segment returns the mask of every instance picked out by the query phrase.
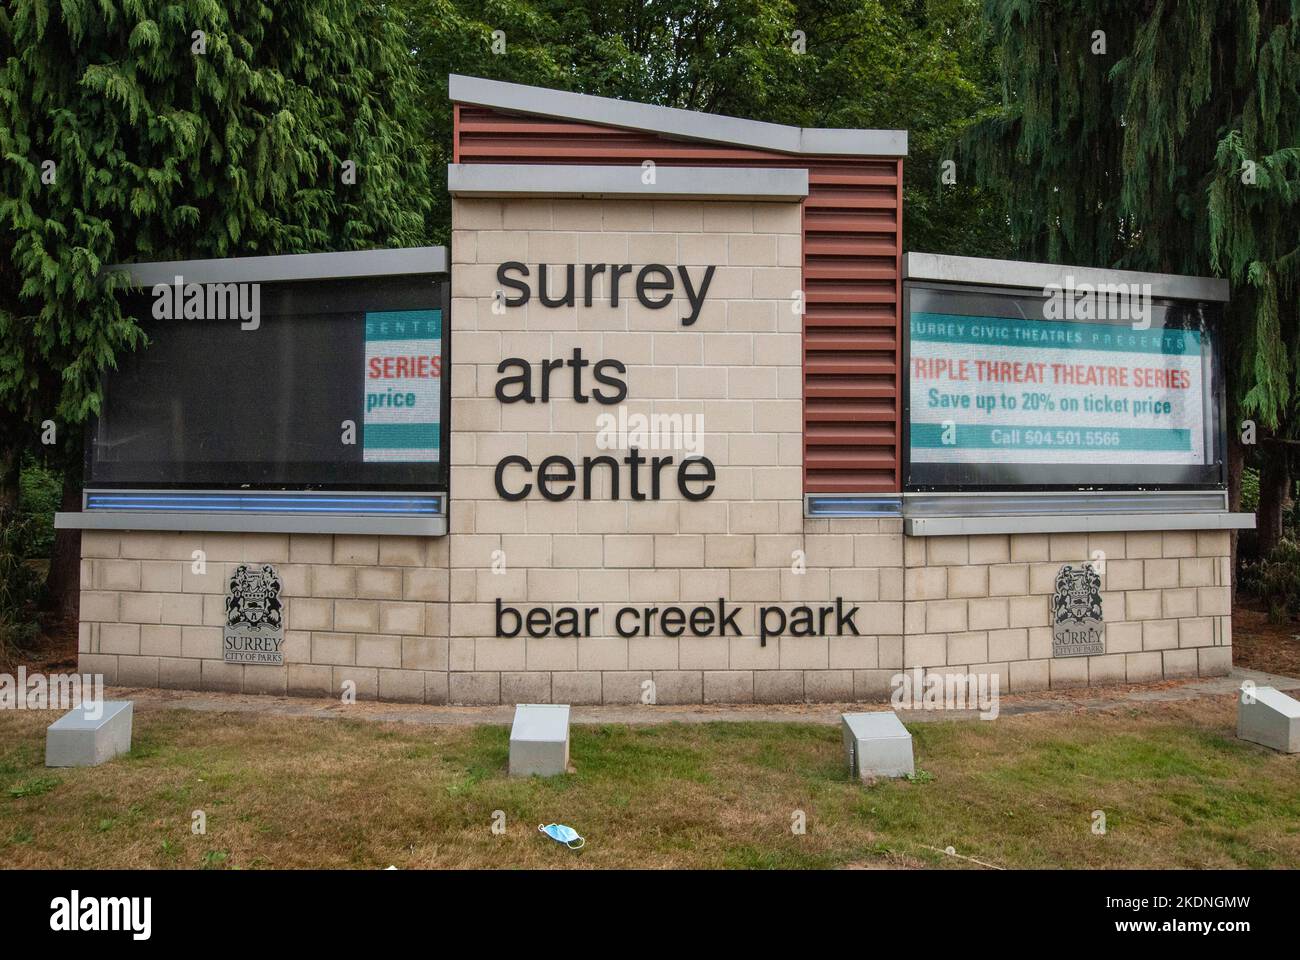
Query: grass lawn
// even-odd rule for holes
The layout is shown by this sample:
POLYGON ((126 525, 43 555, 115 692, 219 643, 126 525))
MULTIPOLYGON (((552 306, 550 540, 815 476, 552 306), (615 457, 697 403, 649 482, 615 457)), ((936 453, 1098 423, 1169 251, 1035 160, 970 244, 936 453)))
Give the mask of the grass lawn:
POLYGON ((912 725, 919 774, 915 780, 859 785, 845 775, 838 728, 794 723, 573 727, 574 774, 548 781, 507 779, 505 727, 459 727, 152 710, 136 713, 133 753, 100 768, 49 770, 43 767, 44 730, 54 714, 7 710, 0 718, 0 864, 9 867, 552 867, 797 867, 974 865, 927 848, 954 847, 960 854, 1005 867, 1294 867, 1300 863, 1300 759, 1235 740, 1232 697, 1091 712, 912 725), (538 823, 565 822, 587 837, 587 848, 573 853, 536 832, 538 823), (207 835, 190 832, 194 810, 206 811, 207 835), (1095 810, 1106 813, 1106 835, 1091 832, 1095 810), (795 810, 806 814, 806 834, 791 833, 795 810), (491 832, 495 810, 506 813, 505 834, 491 832))

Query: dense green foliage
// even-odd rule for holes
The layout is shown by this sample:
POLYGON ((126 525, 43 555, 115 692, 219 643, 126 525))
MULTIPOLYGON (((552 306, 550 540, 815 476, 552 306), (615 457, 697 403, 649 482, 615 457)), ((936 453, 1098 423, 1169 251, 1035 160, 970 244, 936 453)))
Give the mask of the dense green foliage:
POLYGON ((363 248, 416 243, 426 239, 430 208, 429 153, 422 136, 423 102, 400 25, 382 5, 355 0, 196 0, 182 4, 156 0, 12 0, 0 8, 0 404, 5 471, 0 483, 12 487, 19 449, 35 447, 40 423, 52 419, 62 439, 76 440, 75 426, 98 408, 98 375, 117 353, 140 345, 140 332, 110 294, 123 279, 101 268, 116 262, 363 248), (356 164, 355 184, 344 184, 340 168, 348 160, 356 164))
MULTIPOLYGON (((435 110, 430 140, 442 151, 436 195, 444 203, 445 162, 449 162, 452 112, 444 94, 447 74, 458 73, 801 126, 908 129, 911 147, 905 168, 907 244, 912 249, 995 256, 1009 252, 1009 236, 994 199, 971 185, 937 187, 939 163, 950 156, 949 144, 973 119, 996 102, 997 79, 980 36, 978 0, 726 0, 705 4, 689 0, 405 0, 398 4, 410 22, 409 33, 435 110), (494 30, 503 35, 493 53, 494 30)), ((450 218, 445 209, 440 218, 443 230, 450 218)))
POLYGON ((1300 272, 1300 4, 1295 0, 985 0, 985 18, 993 32, 1006 93, 1000 113, 969 131, 966 155, 978 179, 1006 197, 1006 211, 1020 253, 1057 262, 1228 277, 1234 289, 1228 336, 1231 382, 1241 413, 1284 435, 1295 420, 1300 326, 1297 322, 1297 283, 1300 272))
POLYGON ((25 457, 20 476, 20 488, 18 516, 26 520, 26 536, 19 546, 24 556, 34 558, 48 558, 54 539, 54 514, 59 506, 62 489, 62 478, 60 474, 44 466, 29 454, 25 457))
POLYGON ((1283 538, 1265 557, 1241 563, 1240 586, 1246 592, 1262 600, 1268 608, 1269 620, 1274 623, 1283 623, 1300 614, 1300 543, 1293 539, 1283 538))
POLYGON ((5 664, 13 653, 27 646, 39 634, 34 609, 43 581, 36 565, 31 562, 32 544, 43 521, 30 514, 13 516, 9 508, 0 507, 0 665, 5 664))

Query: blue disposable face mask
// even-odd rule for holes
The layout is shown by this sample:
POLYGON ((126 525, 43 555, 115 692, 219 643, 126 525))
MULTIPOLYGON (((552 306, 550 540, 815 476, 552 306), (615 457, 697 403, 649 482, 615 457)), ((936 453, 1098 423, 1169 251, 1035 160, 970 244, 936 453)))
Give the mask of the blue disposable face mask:
POLYGON ((572 828, 566 825, 553 823, 546 825, 539 825, 539 831, 544 833, 556 841, 564 844, 571 849, 581 849, 585 844, 585 840, 572 828))

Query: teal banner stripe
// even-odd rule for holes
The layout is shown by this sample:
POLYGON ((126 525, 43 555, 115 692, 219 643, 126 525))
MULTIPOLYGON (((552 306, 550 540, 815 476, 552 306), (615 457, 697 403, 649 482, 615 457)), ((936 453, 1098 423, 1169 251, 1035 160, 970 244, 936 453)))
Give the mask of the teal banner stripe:
POLYGON ((912 312, 910 324, 911 341, 953 343, 980 346, 1010 346, 1037 349, 1113 351, 1167 355, 1199 355, 1201 351, 1201 332, 1196 330, 1168 329, 1134 330, 1125 325, 1047 320, 1033 320, 920 312, 912 312))
POLYGON ((944 425, 932 423, 912 423, 911 428, 911 446, 921 448, 975 449, 1030 449, 1038 451, 1063 450, 1115 451, 1188 451, 1192 450, 1190 430, 1179 428, 1129 428, 1040 426, 1032 425, 1000 425, 994 426, 957 424, 955 428, 955 443, 943 443, 944 425), (1107 442, 1088 442, 1088 433, 1107 442), (999 443, 993 440, 993 431, 999 431, 999 443))
POLYGON ((428 423, 375 424, 365 424, 363 430, 363 449, 439 449, 440 430, 438 422, 428 423))
POLYGON ((411 310, 366 312, 365 317, 367 343, 386 341, 427 339, 440 339, 442 334, 442 322, 441 309, 431 310, 411 310))

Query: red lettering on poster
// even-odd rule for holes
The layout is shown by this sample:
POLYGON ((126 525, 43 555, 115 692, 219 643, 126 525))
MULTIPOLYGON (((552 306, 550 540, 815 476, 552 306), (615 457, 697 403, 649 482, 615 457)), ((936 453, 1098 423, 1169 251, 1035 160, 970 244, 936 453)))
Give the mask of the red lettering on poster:
POLYGON ((387 356, 370 358, 368 365, 368 378, 373 379, 406 378, 437 378, 441 376, 441 356, 387 356))

